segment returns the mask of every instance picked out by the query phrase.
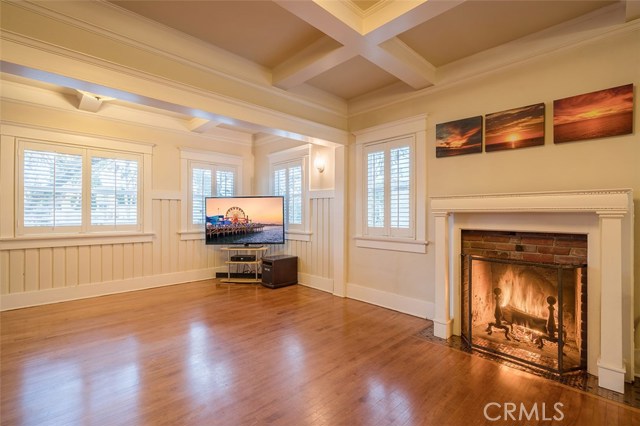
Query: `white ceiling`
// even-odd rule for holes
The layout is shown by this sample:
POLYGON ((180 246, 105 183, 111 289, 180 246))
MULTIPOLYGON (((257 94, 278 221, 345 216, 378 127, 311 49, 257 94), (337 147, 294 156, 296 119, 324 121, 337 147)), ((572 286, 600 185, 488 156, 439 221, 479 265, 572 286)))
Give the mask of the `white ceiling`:
MULTIPOLYGON (((217 60, 246 64, 248 68, 261 70, 276 91, 290 91, 292 96, 312 94, 311 98, 339 106, 341 113, 348 115, 352 110, 376 103, 387 96, 402 96, 440 85, 500 66, 498 58, 505 52, 521 51, 523 45, 532 46, 532 39, 537 49, 553 49, 558 45, 544 43, 549 34, 580 31, 581 20, 600 23, 600 19, 615 8, 617 18, 628 21, 640 17, 640 0, 273 0, 100 0, 93 4, 117 9, 119 17, 127 17, 128 26, 137 21, 143 28, 162 26, 161 34, 183 33, 197 45, 211 45, 214 52, 223 52, 217 60)), ((225 129, 254 135, 270 131, 245 121, 221 118, 209 121, 193 117, 185 108, 166 109, 163 103, 132 95, 128 98, 106 100, 108 104, 159 114, 185 123, 192 132, 204 133, 225 129)), ((41 78, 43 82, 31 81, 22 70, 2 73, 2 79, 23 85, 35 85, 44 90, 56 92, 82 107, 99 109, 101 102, 95 103, 96 96, 58 85, 57 79, 41 78)), ((83 3, 60 2, 60 11, 83 3)), ((36 2, 46 7, 57 4, 45 2, 36 2)), ((234 78, 243 79, 240 71, 234 78)))

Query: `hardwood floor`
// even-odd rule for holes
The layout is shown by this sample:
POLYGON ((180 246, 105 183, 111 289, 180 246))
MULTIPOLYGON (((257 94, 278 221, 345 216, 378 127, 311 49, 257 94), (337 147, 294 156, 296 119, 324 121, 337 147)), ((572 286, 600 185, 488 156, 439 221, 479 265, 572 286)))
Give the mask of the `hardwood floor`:
POLYGON ((11 311, 1 313, 1 425, 362 425, 640 425, 640 411, 563 386, 417 337, 417 333, 428 325, 428 321, 297 285, 274 290, 252 285, 232 285, 206 281, 11 311))

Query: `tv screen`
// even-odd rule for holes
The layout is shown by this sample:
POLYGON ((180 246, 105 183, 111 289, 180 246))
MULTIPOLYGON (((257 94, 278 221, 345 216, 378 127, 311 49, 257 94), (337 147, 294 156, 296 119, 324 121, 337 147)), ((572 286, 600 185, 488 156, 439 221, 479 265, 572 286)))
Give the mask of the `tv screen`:
POLYGON ((205 198, 205 214, 206 218, 205 229, 205 244, 238 245, 246 245, 284 244, 285 240, 284 229, 284 198, 280 196, 244 196, 242 197, 211 197, 205 198))

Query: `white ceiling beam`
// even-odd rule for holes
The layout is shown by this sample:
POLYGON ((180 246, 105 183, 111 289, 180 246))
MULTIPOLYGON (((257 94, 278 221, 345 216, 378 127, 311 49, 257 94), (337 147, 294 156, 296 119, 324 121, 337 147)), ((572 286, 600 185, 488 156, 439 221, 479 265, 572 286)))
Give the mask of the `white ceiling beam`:
POLYGON ((343 46, 336 47, 336 42, 329 37, 325 36, 301 51, 273 69, 272 74, 272 84, 286 90, 300 85, 322 73, 356 56, 358 53, 343 46))
POLYGON ((415 89, 420 89, 433 85, 436 77, 435 67, 398 39, 397 35, 458 5, 465 0, 437 1, 411 0, 400 2, 387 1, 368 16, 358 14, 353 8, 344 3, 331 0, 295 1, 276 0, 279 5, 321 31, 331 38, 344 46, 344 48, 327 50, 328 41, 324 40, 310 47, 274 69, 273 76, 273 84, 284 89, 292 88, 358 55, 363 57, 415 89))
POLYGON ((222 122, 195 117, 188 121, 186 125, 187 129, 192 132, 197 133, 205 133, 206 131, 219 126, 222 122))
POLYGON ((369 42, 378 44, 397 36, 450 10, 469 0, 458 0, 436 1, 430 0, 428 1, 400 1, 390 2, 389 6, 376 11, 374 14, 365 18, 364 23, 364 35, 366 35, 369 42))
MULTIPOLYGON (((434 84, 436 80, 436 67, 430 63, 399 39, 395 37, 379 45, 379 49, 376 50, 376 57, 374 62, 413 88, 418 89, 428 87, 434 84)), ((367 59, 371 60, 368 56, 367 59)))

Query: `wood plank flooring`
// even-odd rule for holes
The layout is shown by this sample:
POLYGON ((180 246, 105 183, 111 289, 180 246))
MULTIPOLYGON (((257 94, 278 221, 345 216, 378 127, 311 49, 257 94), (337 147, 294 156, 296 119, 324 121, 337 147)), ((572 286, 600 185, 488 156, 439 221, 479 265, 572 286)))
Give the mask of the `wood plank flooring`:
POLYGON ((640 411, 416 337, 417 333, 428 325, 427 321, 357 301, 340 298, 299 285, 273 290, 254 285, 221 284, 211 280, 0 313, 1 329, 1 425, 17 425, 375 425, 640 425, 640 411), (561 411, 553 411, 557 402, 561 411))

